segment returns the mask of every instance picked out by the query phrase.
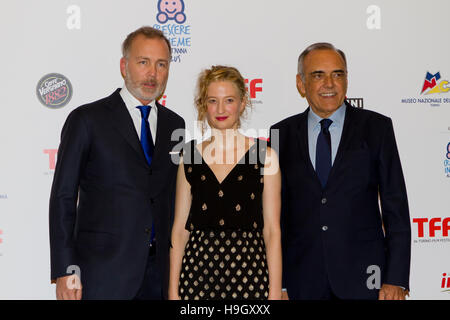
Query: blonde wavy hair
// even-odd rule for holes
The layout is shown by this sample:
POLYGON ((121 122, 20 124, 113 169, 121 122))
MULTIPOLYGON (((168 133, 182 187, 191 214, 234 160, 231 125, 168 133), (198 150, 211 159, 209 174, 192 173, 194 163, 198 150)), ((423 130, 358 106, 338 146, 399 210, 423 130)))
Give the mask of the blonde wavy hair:
POLYGON ((198 114, 197 120, 200 122, 202 134, 205 132, 206 128, 207 98, 207 92, 210 84, 217 81, 229 81, 233 83, 237 89, 241 101, 245 101, 246 105, 239 118, 238 127, 239 128, 241 124, 241 118, 245 118, 248 108, 251 108, 251 102, 249 98, 248 91, 246 90, 245 81, 241 74, 236 68, 229 66, 217 65, 205 70, 201 72, 198 79, 194 103, 198 114))

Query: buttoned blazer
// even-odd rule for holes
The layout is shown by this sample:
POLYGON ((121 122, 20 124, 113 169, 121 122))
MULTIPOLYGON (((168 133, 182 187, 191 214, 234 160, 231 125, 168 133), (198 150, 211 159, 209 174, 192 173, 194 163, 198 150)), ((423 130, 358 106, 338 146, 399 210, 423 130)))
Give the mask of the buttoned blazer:
POLYGON ((154 154, 151 165, 148 165, 131 117, 117 89, 114 93, 103 99, 77 108, 70 113, 63 127, 50 199, 49 221, 51 264, 51 278, 55 279, 75 270, 72 265, 80 271, 84 299, 130 299, 135 296, 143 280, 148 254, 151 226, 154 221, 156 233, 156 259, 162 283, 163 295, 167 297, 170 228, 173 216, 176 173, 180 151, 184 140, 184 120, 174 112, 158 103, 158 120, 154 154))
POLYGON ((282 177, 282 211, 281 216, 283 259, 283 283, 291 299, 319 299, 325 290, 328 280, 334 293, 343 299, 375 299, 378 294, 376 287, 381 283, 396 285, 409 289, 411 235, 408 202, 405 184, 391 119, 375 112, 352 107, 346 102, 347 106, 341 141, 326 186, 322 187, 310 159, 308 144, 308 110, 288 118, 271 127, 271 146, 278 152, 282 177))

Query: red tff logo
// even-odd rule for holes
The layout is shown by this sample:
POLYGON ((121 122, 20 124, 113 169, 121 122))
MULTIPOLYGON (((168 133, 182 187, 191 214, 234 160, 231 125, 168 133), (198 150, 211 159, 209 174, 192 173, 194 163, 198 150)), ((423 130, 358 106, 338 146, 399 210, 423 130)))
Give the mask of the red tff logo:
POLYGON ((430 218, 432 219, 424 218, 413 218, 413 223, 417 223, 418 231, 418 237, 420 238, 424 237, 424 230, 428 225, 429 237, 435 237, 437 232, 435 231, 441 231, 443 237, 447 237, 450 229, 450 217, 444 218, 437 217, 439 218, 430 218))
POLYGON ((250 97, 252 99, 256 98, 256 92, 262 92, 262 86, 259 86, 258 85, 263 83, 263 79, 256 79, 248 80, 250 79, 245 79, 245 84, 249 86, 246 86, 246 90, 249 91, 250 97))
POLYGON ((44 149, 43 152, 44 154, 48 154, 49 158, 49 168, 50 170, 54 170, 55 168, 57 155, 58 149, 44 149))

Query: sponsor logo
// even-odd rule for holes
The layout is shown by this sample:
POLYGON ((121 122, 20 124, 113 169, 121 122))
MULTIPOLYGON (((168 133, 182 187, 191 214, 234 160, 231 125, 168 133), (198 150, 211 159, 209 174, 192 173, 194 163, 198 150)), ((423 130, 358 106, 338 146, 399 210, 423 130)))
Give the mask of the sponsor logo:
POLYGON ((449 142, 446 147, 445 154, 444 165, 445 175, 450 178, 450 142, 449 142))
POLYGON ((189 53, 189 49, 191 46, 191 26, 185 23, 187 19, 185 11, 185 5, 183 0, 159 0, 157 6, 158 14, 157 12, 156 19, 158 23, 153 25, 153 28, 161 30, 168 39, 172 48, 172 62, 181 62, 183 56, 189 53))
POLYGON ((186 19, 186 15, 184 13, 185 6, 183 0, 172 0, 168 1, 164 0, 158 0, 158 8, 157 21, 162 24, 166 23, 167 21, 172 20, 177 23, 180 24, 184 23, 186 19))
POLYGON ((450 97, 441 97, 437 96, 431 97, 423 97, 426 95, 449 93, 450 89, 450 85, 448 80, 442 80, 441 73, 439 72, 433 74, 427 71, 425 77, 420 94, 422 95, 422 97, 418 97, 402 98, 401 101, 402 104, 427 104, 433 107, 438 107, 442 104, 450 104, 450 97))
POLYGON ((37 85, 36 89, 36 93, 39 100, 44 106, 54 109, 63 107, 69 103, 71 99, 73 91, 71 83, 68 78, 63 75, 56 73, 52 73, 44 76, 40 79, 37 85))
POLYGON ((247 92, 249 92, 250 99, 252 104, 261 104, 264 102, 255 98, 257 98, 257 93, 262 92, 263 92, 263 88, 262 86, 263 82, 263 78, 256 78, 254 79, 245 79, 246 88, 247 92))
POLYGON ((0 194, 0 200, 4 199, 8 199, 8 198, 7 194, 0 194))
POLYGON ((449 234, 450 226, 450 217, 436 217, 432 218, 412 218, 413 226, 413 231, 415 236, 414 243, 423 243, 450 242, 449 234))
POLYGON ((44 149, 43 152, 44 154, 48 155, 48 170, 44 171, 44 175, 51 175, 51 177, 54 173, 55 168, 57 159, 57 155, 58 149, 44 149))
POLYGON ((443 273, 442 276, 441 282, 441 286, 442 292, 450 293, 450 273, 448 276, 447 273, 443 273))
POLYGON ((158 101, 161 105, 166 106, 166 103, 167 95, 163 95, 158 101))
POLYGON ((450 89, 449 82, 446 80, 442 80, 438 82, 441 78, 440 72, 438 72, 434 75, 428 72, 427 71, 425 78, 421 93, 422 94, 444 93, 450 91, 450 89))
MULTIPOLYGON (((0 229, 0 245, 2 245, 3 241, 3 231, 4 230, 0 229)), ((3 256, 2 252, 0 252, 0 257, 3 256)))
POLYGON ((354 107, 363 109, 364 107, 364 103, 363 98, 350 98, 346 97, 346 101, 351 105, 354 107))

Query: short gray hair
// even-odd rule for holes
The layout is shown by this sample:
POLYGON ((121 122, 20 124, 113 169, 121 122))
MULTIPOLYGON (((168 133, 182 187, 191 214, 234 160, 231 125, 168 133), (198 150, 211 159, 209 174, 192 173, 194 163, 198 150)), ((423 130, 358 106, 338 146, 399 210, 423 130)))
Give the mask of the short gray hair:
POLYGON ((315 50, 332 50, 337 52, 342 58, 344 62, 345 67, 347 70, 347 64, 345 55, 343 51, 339 49, 338 49, 333 45, 331 43, 323 42, 318 42, 320 43, 315 43, 307 47, 300 55, 298 59, 298 73, 301 77, 303 81, 304 79, 304 60, 307 55, 311 52, 315 50))
POLYGON ((149 26, 144 26, 134 31, 127 36, 122 45, 122 54, 124 58, 128 58, 128 54, 132 43, 133 41, 137 36, 142 35, 146 38, 151 39, 159 39, 164 40, 167 45, 169 54, 169 58, 171 58, 171 45, 169 40, 165 37, 164 33, 160 30, 158 30, 149 26))

